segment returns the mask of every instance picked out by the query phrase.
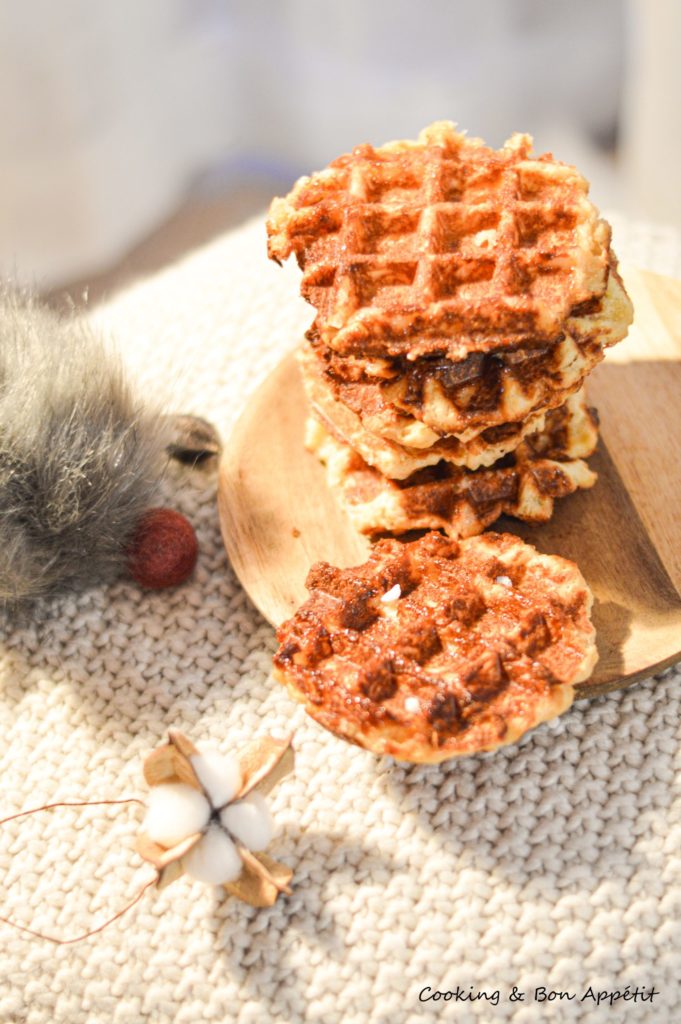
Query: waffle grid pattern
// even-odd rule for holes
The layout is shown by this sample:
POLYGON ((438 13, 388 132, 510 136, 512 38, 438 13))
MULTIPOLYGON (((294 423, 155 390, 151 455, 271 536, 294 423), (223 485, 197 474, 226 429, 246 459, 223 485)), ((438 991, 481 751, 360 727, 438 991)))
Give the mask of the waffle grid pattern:
POLYGON ((631 320, 631 307, 611 254, 611 267, 605 295, 589 304, 589 312, 570 316, 563 326, 563 335, 557 343, 536 348, 475 352, 458 361, 436 356, 414 360, 344 357, 315 339, 311 345, 333 393, 359 413, 368 430, 407 444, 407 434, 413 434, 415 420, 440 433, 456 434, 463 442, 488 427, 525 418, 535 411, 561 405, 568 393, 578 389, 605 354, 605 349, 623 339, 631 320))
POLYGON ((604 353, 598 344, 577 345, 567 336, 559 344, 515 364, 504 366, 493 353, 480 356, 484 362, 477 373, 475 365, 457 375, 458 364, 444 363, 424 366, 422 361, 410 365, 394 379, 380 382, 364 379, 349 381, 334 376, 334 361, 317 361, 331 390, 336 397, 360 416, 367 430, 407 445, 417 423, 422 423, 436 433, 453 435, 465 443, 488 430, 525 419, 539 411, 546 411, 564 404, 569 395, 580 389, 586 376, 603 359, 604 353))
POLYGON ((365 462, 357 452, 334 436, 314 416, 309 419, 305 444, 325 464, 328 484, 336 492, 355 527, 362 533, 375 536, 389 532, 395 534, 421 529, 441 529, 452 538, 467 537, 480 533, 504 514, 532 522, 546 522, 552 517, 555 500, 594 485, 596 476, 583 460, 594 452, 598 436, 595 418, 585 405, 583 396, 575 395, 562 407, 549 413, 543 430, 528 437, 496 467, 466 471, 445 462, 423 469, 401 481, 390 480, 365 462))
POLYGON ((276 632, 281 645, 274 658, 276 676, 304 703, 311 716, 332 731, 374 751, 418 762, 433 762, 474 751, 491 750, 515 740, 528 729, 566 710, 573 698, 573 684, 587 677, 595 661, 595 632, 588 618, 592 597, 577 567, 561 558, 543 556, 514 536, 487 534, 458 543, 433 532, 405 545, 392 539, 378 541, 364 565, 342 570, 323 562, 311 567, 306 583, 311 598, 276 632))
MULTIPOLYGON (((196 578, 173 594, 142 595, 132 584, 103 589, 65 601, 48 625, 4 632, 0 643, 3 813, 54 800, 143 796, 141 761, 171 726, 224 753, 238 750, 256 735, 296 733, 297 770, 272 793, 277 835, 270 853, 294 868, 294 896, 259 912, 187 880, 145 900, 121 922, 85 943, 55 949, 2 927, 3 969, 0 984, 0 1020, 7 1024, 417 1024, 454 1020, 460 1024, 600 1024, 659 1024, 677 1020, 681 1003, 681 766, 679 758, 681 675, 677 669, 575 708, 503 750, 434 767, 406 767, 345 744, 318 727, 269 677, 274 633, 249 603, 226 563, 215 506, 215 481, 203 479, 191 485, 169 482, 165 500, 186 513, 197 529, 201 551, 196 578), (657 989, 654 1001, 600 1006, 579 999, 588 987, 624 990, 627 985, 657 989), (499 1003, 419 1001, 422 988, 500 991, 499 1003), (578 993, 572 1002, 534 1003, 536 986, 578 993), (513 984, 528 994, 523 1004, 508 1001, 513 984)), ((263 223, 258 219, 117 296, 94 316, 100 328, 117 340, 132 374, 150 394, 167 393, 169 407, 204 414, 227 436, 249 396, 304 330, 310 313, 296 297, 296 267, 280 270, 263 259, 263 223)), ((9 822, 0 835, 1 913, 39 929, 76 935, 113 913, 147 875, 131 853, 142 809, 74 810, 65 816, 9 822)), ((622 260, 681 278, 681 237, 674 230, 608 214, 622 260)))
MULTIPOLYGON (((290 240, 282 247, 274 238, 269 251, 278 257, 294 249, 303 268, 302 294, 319 310, 315 329, 325 342, 342 353, 367 352, 380 337, 383 351, 404 351, 405 316, 409 319, 408 335, 450 334, 456 331, 499 339, 500 334, 524 338, 536 344, 553 338, 573 307, 605 291, 608 232, 586 198, 587 184, 573 168, 544 159, 530 159, 530 138, 516 134, 498 153, 442 124, 427 129, 415 146, 360 147, 294 187, 290 199, 273 208, 272 223, 278 224, 280 210, 290 240)), ((433 337, 434 348, 442 347, 442 338, 433 337)))

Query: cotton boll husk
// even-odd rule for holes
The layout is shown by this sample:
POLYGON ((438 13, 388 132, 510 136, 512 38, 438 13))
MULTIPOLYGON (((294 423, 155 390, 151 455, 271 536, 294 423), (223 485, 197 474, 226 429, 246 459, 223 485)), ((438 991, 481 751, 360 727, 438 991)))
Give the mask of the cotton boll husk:
POLYGON ((236 758, 225 756, 214 750, 208 749, 198 754, 194 755, 190 758, 192 766, 200 782, 204 788, 214 808, 220 808, 234 798, 241 785, 241 776, 239 764, 236 758))
POLYGON ((197 845, 181 860, 186 873, 197 880, 210 884, 218 885, 237 880, 242 870, 242 861, 232 841, 218 825, 211 825, 197 845))
POLYGON ((143 829, 151 839, 165 847, 172 847, 183 839, 204 829, 210 817, 211 808, 203 793, 184 783, 169 783, 152 787, 149 798, 148 810, 143 829))
POLYGON ((229 832, 241 843, 250 850, 255 851, 263 850, 271 841, 274 830, 273 823, 269 809, 264 799, 260 794, 252 793, 243 800, 234 803, 225 808, 220 815, 220 821, 229 832))

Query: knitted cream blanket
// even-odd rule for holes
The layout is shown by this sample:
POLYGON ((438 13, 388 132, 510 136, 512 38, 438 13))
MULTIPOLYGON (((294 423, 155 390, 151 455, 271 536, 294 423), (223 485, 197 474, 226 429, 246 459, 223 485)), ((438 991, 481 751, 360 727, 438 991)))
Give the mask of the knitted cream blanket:
MULTIPOLYGON (((171 726, 226 753, 258 734, 296 732, 297 768, 270 796, 278 834, 269 852, 294 868, 294 894, 258 911, 185 878, 158 894, 151 889, 129 914, 83 944, 53 946, 0 925, 0 1022, 118 1024, 223 1021, 245 1024, 376 1024, 443 1019, 464 1022, 625 1021, 666 1023, 681 1019, 681 804, 678 730, 681 676, 676 670, 593 702, 581 701, 557 721, 542 726, 511 748, 435 767, 406 767, 349 746, 317 727, 269 676, 274 632, 251 606, 229 568, 220 538, 213 476, 177 473, 166 481, 164 499, 187 514, 197 529, 202 553, 193 581, 173 592, 145 593, 127 582, 63 601, 51 621, 0 637, 0 702, 3 815, 45 802, 146 796, 141 760, 171 726)), ((173 409, 203 414, 226 436, 251 392, 308 325, 313 312, 297 297, 297 271, 267 263, 263 222, 253 222, 115 298, 92 317, 119 345, 134 379, 173 409)), ((0 913, 26 926, 67 937, 90 929, 124 905, 151 873, 132 850, 142 810, 134 806, 53 811, 7 824, 0 833, 0 913)), ((681 242, 675 233, 614 219, 616 250, 629 262, 681 277, 681 242)))

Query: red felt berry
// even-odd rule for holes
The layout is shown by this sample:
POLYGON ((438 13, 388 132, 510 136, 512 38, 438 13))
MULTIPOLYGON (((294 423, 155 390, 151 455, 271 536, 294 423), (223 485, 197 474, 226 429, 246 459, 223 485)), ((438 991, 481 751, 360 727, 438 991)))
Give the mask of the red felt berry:
POLYGON ((196 564, 198 553, 198 543, 193 527, 186 517, 174 510, 165 508, 153 508, 144 514, 137 527, 128 551, 128 568, 133 579, 143 587, 156 590, 179 585, 189 578, 196 564))

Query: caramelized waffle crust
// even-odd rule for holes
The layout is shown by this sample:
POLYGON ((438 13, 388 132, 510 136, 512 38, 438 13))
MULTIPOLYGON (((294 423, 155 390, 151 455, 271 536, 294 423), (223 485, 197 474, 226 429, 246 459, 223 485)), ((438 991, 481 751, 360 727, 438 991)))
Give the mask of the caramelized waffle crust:
POLYGON ((303 271, 301 293, 318 310, 313 329, 322 343, 343 355, 417 358, 435 353, 457 363, 473 353, 555 344, 568 317, 606 292, 611 231, 587 197, 588 183, 575 169, 547 155, 532 157, 530 136, 514 135, 499 152, 466 137, 449 122, 438 122, 423 131, 416 142, 394 142, 376 149, 363 144, 322 171, 299 180, 286 198, 273 200, 268 221, 268 255, 280 262, 294 252, 303 271))
POLYGON ((565 710, 573 700, 573 685, 589 677, 597 658, 594 630, 589 618, 592 596, 576 565, 562 558, 543 555, 514 536, 487 533, 458 543, 433 532, 406 545, 394 540, 379 541, 365 565, 342 570, 323 562, 313 565, 306 582, 311 597, 276 633, 280 645, 274 659, 274 674, 317 722, 341 737, 377 753, 408 761, 434 763, 512 743, 528 730, 565 710))
POLYGON ((297 352, 305 392, 313 413, 330 431, 360 454, 365 461, 390 478, 403 479, 422 468, 434 465, 442 460, 471 469, 490 465, 518 446, 525 435, 542 429, 545 414, 541 413, 519 423, 504 424, 481 432, 465 444, 453 435, 442 437, 419 421, 404 418, 402 436, 406 437, 410 444, 397 442, 367 430, 359 415, 342 402, 336 400, 330 387, 321 374, 317 360, 306 346, 297 352))
POLYGON ((389 479, 368 464, 346 444, 331 435, 317 419, 309 418, 305 444, 326 466, 327 481, 356 529, 370 537, 388 533, 399 534, 422 529, 441 529, 454 539, 478 534, 504 514, 535 523, 548 521, 553 513, 555 500, 594 485, 596 476, 583 460, 594 452, 598 437, 596 416, 587 407, 583 393, 577 393, 563 406, 548 413, 544 430, 527 436, 517 449, 492 467, 470 471, 442 462, 399 481, 389 479))
POLYGON ((562 337, 555 345, 493 353, 473 353, 457 364, 437 355, 412 361, 405 359, 364 359, 340 356, 327 346, 313 343, 319 366, 335 398, 359 415, 366 430, 406 445, 420 431, 424 438, 433 437, 433 432, 452 434, 465 443, 486 429, 520 420, 563 404, 570 393, 580 389, 586 377, 604 357, 606 348, 624 338, 632 318, 631 304, 613 264, 605 296, 593 302, 591 312, 567 319, 562 337))

